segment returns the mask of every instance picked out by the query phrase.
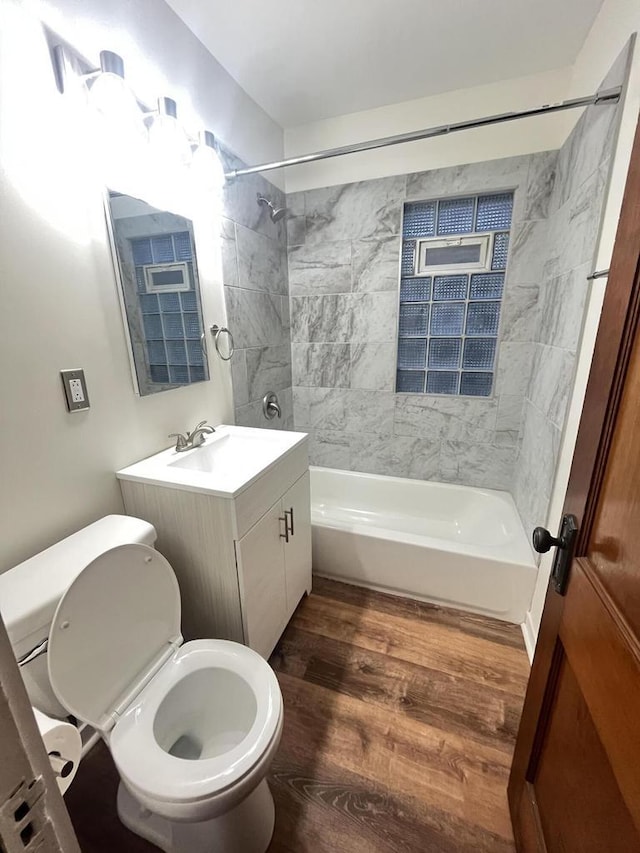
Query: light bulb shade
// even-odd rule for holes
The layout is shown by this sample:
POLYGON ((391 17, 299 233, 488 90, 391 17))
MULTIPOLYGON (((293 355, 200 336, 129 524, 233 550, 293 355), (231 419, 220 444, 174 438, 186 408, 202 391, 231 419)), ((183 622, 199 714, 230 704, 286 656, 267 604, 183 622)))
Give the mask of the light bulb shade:
POLYGON ((122 76, 109 70, 100 74, 89 83, 89 102, 91 106, 105 121, 109 127, 110 132, 116 133, 120 132, 126 135, 134 134, 141 137, 146 137, 146 130, 143 120, 143 116, 133 93, 122 76))
POLYGON ((215 148, 214 136, 208 131, 202 131, 199 137, 199 144, 193 155, 192 172, 197 184, 208 191, 218 194, 222 192, 225 182, 225 170, 221 159, 215 148))
POLYGON ((169 113, 159 113, 153 116, 149 129, 149 138, 158 156, 169 165, 174 164, 188 165, 191 161, 192 155, 190 143, 184 131, 175 117, 169 113))

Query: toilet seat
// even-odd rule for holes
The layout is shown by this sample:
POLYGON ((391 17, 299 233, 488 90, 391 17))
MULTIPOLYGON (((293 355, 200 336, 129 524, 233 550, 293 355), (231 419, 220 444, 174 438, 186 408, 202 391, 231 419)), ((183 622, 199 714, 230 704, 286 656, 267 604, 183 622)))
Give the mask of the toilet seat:
POLYGON ((48 643, 48 668, 51 685, 61 704, 77 717, 103 733, 110 730, 119 716, 182 642, 180 627, 181 606, 179 589, 175 575, 168 561, 150 546, 139 544, 126 544, 106 551, 93 560, 74 580, 60 599, 51 624, 48 643))
POLYGON ((184 644, 180 631, 180 596, 176 577, 166 558, 145 544, 127 544, 102 553, 79 574, 61 598, 51 624, 48 653, 49 678, 59 701, 74 715, 103 733, 124 782, 146 807, 179 821, 211 818, 213 801, 217 798, 225 806, 251 789, 253 779, 272 757, 279 742, 282 725, 282 698, 276 676, 263 657, 241 644, 223 640, 197 640, 184 644), (204 744, 202 758, 171 754, 172 744, 193 730, 204 744))
POLYGON ((264 659, 251 649, 236 643, 220 640, 197 640, 185 644, 178 649, 126 711, 110 733, 110 746, 114 760, 124 782, 145 802, 181 804, 196 803, 224 793, 228 789, 237 785, 258 765, 279 733, 282 714, 282 699, 276 676, 264 659), (256 701, 255 719, 246 735, 234 746, 211 757, 191 760, 172 755, 159 744, 155 727, 159 712, 170 691, 191 675, 206 670, 213 670, 214 680, 216 672, 230 672, 242 678, 251 690, 256 701))

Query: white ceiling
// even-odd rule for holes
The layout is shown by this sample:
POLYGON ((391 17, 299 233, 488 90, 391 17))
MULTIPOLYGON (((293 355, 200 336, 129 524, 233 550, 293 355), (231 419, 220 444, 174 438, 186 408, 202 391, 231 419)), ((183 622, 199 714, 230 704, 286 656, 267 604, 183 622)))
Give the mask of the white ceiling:
POLYGON ((169 4, 242 87, 268 114, 284 127, 430 95, 564 67, 573 63, 603 0, 168 0, 169 4))

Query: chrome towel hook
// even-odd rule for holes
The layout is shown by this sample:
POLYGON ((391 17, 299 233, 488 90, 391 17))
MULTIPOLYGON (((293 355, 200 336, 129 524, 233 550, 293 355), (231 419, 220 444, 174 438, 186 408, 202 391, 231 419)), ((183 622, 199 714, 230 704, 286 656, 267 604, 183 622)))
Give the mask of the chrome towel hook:
POLYGON ((235 349, 233 336, 230 330, 226 327, 220 327, 215 324, 210 327, 210 330, 214 338, 214 342, 216 350, 220 358, 225 361, 231 360, 235 349), (224 332, 228 337, 228 349, 226 355, 220 348, 220 337, 224 332))

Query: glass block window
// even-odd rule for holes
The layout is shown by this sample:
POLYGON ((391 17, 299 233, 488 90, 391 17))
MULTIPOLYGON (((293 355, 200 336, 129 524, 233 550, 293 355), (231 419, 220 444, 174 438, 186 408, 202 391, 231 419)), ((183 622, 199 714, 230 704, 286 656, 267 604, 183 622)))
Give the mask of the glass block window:
POLYGON ((436 202, 419 202, 405 205, 403 225, 403 234, 404 238, 431 236, 435 236, 436 206, 436 202))
POLYGON ((506 266, 509 244, 509 232, 505 233, 495 233, 494 240, 492 261, 491 270, 505 270, 506 266))
POLYGON ((462 335, 464 329, 465 319, 465 303, 460 302, 454 303, 433 304, 431 312, 430 336, 441 336, 462 335))
POLYGON ((459 394, 459 373, 450 371, 428 371, 427 378, 426 393, 431 394, 459 394))
POLYGON ((404 339, 400 338, 398 348, 398 367, 404 369, 424 369, 426 358, 426 339, 404 339))
POLYGON ((401 302, 423 302, 431 299, 431 277, 416 279, 401 279, 400 294, 401 302))
POLYGON ((200 339, 203 329, 203 325, 194 283, 193 250, 190 232, 186 231, 130 240, 132 257, 135 265, 138 302, 142 321, 149 372, 152 382, 162 384, 184 384, 207 379, 207 368, 200 339), (189 289, 167 289, 157 293, 148 293, 144 268, 155 265, 176 263, 187 265, 189 289))
POLYGON ((163 312, 167 313, 172 312, 180 312, 181 308, 179 293, 166 293, 166 292, 158 295, 160 306, 163 312))
POLYGON ((425 375, 424 371, 418 371, 397 369, 397 379, 396 384, 398 392, 415 393, 424 393, 425 381, 425 375))
POLYGON ((466 325, 466 333, 470 335, 487 335, 496 336, 498 332, 499 319, 500 313, 500 302, 470 302, 468 306, 466 325))
POLYGON ((460 338, 432 338, 429 343, 429 356, 428 367, 436 369, 445 369, 458 368, 460 364, 460 358, 462 346, 462 342, 460 338))
POLYGON ((465 299, 467 295, 468 283, 468 276, 464 275, 451 275, 449 276, 435 276, 434 281, 433 296, 433 300, 454 300, 465 299))
POLYGON ((397 393, 410 393, 488 397, 492 393, 497 354, 498 336, 508 254, 513 201, 513 193, 500 192, 470 197, 412 202, 405 205, 401 265, 398 349, 396 388, 397 393), (416 262, 416 241, 450 235, 473 235, 464 239, 474 239, 480 236, 490 243, 479 272, 448 268, 421 275, 422 265, 416 262))
POLYGON ((475 229, 478 232, 497 230, 501 230, 510 228, 513 205, 513 193, 506 193, 502 194, 486 195, 478 197, 477 204, 476 226, 475 229))
POLYGON ((437 231, 438 235, 464 234, 474 231, 473 226, 475 206, 475 199, 471 198, 459 199, 443 200, 438 203, 438 227, 437 231))
POLYGON ((407 275, 412 276, 415 272, 415 241, 407 240, 403 240, 401 264, 401 269, 402 275, 407 275))
POLYGON ((400 319, 399 326, 400 336, 413 336, 426 337, 428 329, 430 306, 426 304, 405 303, 400 305, 400 319))
POLYGON ((496 338, 466 338, 464 345, 463 368, 473 370, 489 370, 493 367, 496 349, 496 338))
POLYGON ((490 396, 493 382, 493 374, 489 372, 484 373, 476 372, 464 372, 461 374, 460 395, 471 396, 482 396, 486 397, 490 396))
POLYGON ((470 299, 499 299, 502 297, 504 284, 504 273, 492 274, 477 274, 471 276, 471 280, 469 294, 470 299))
POLYGON ((167 364, 161 365, 150 363, 150 375, 152 382, 166 384, 169 382, 169 374, 167 364))

